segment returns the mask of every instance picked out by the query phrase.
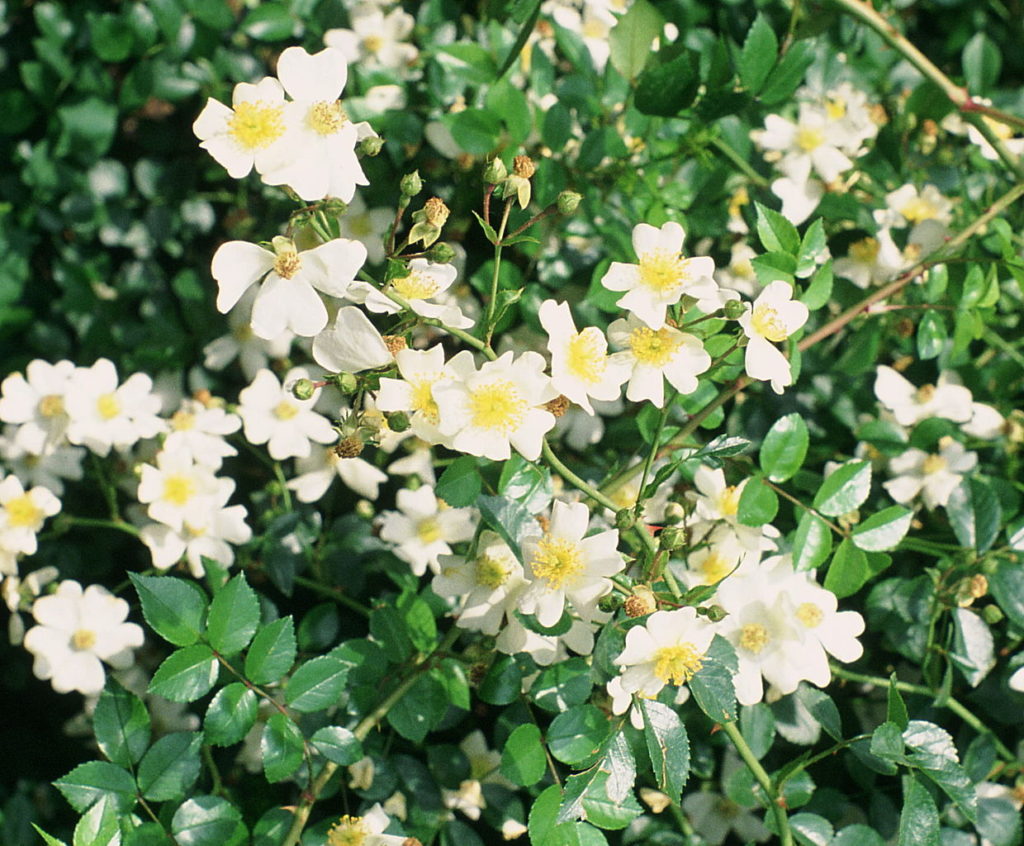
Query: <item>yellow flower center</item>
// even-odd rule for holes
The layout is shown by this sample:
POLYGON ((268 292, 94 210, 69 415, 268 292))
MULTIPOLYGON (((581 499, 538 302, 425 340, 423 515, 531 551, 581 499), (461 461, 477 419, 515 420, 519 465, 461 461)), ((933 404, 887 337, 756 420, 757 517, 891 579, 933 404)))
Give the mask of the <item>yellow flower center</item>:
POLYGON ((242 147, 248 150, 258 150, 268 147, 284 133, 283 106, 270 106, 262 101, 250 101, 241 103, 234 107, 234 113, 227 123, 228 133, 242 147))
POLYGON ((708 555, 700 564, 700 570, 703 575, 703 584, 713 584, 719 582, 729 574, 733 568, 732 563, 715 551, 711 551, 708 555))
POLYGON ((765 304, 754 305, 751 317, 751 326, 757 334, 770 341, 777 342, 786 340, 789 336, 788 330, 777 310, 772 306, 765 304))
POLYGON ((115 393, 109 393, 100 396, 96 401, 96 409, 101 418, 105 420, 110 420, 117 417, 121 411, 121 405, 115 393))
POLYGON ((195 481, 190 477, 180 474, 168 475, 164 480, 163 491, 163 500, 179 507, 186 505, 196 492, 195 481))
POLYGON ((413 411, 421 413, 430 423, 436 425, 439 420, 439 408, 432 394, 432 385, 440 378, 440 374, 435 374, 422 379, 410 382, 412 390, 412 397, 411 402, 413 411))
POLYGON ((600 381, 604 374, 607 364, 605 353, 606 347, 604 336, 597 327, 588 327, 582 331, 578 333, 569 341, 566 358, 567 369, 574 376, 582 381, 593 384, 600 381))
POLYGON ((583 23, 581 30, 581 34, 584 39, 607 39, 609 30, 608 24, 595 17, 589 17, 583 23))
POLYGON ((40 415, 45 418, 52 418, 63 414, 65 409, 62 395, 52 394, 41 398, 38 404, 38 411, 40 415))
POLYGON ((507 581, 510 573, 504 562, 499 559, 484 555, 475 560, 475 578, 477 583, 492 590, 499 588, 507 581))
POLYGON ((369 833, 363 822, 362 818, 345 815, 327 832, 327 846, 363 846, 369 833))
POLYGON ((735 275, 744 279, 753 279, 755 275, 754 267, 748 258, 744 258, 731 262, 730 268, 735 275))
POLYGON ((926 457, 922 466, 923 472, 927 475, 935 474, 946 469, 948 465, 947 461, 942 455, 936 454, 931 454, 926 457))
POLYGON ((824 614, 820 607, 813 603, 809 602, 804 602, 796 609, 796 616, 800 623, 807 628, 815 628, 820 625, 824 617, 824 614))
POLYGON ((443 539, 441 526, 435 517, 427 517, 419 522, 416 529, 417 537, 425 544, 433 544, 443 539))
POLYGON ((186 431, 194 429, 196 420, 195 415, 184 410, 178 410, 172 417, 170 421, 171 428, 176 431, 186 431))
POLYGON ((4 505, 8 520, 8 526, 15 528, 37 527, 41 524, 45 516, 44 512, 35 503, 28 492, 10 500, 4 505))
POLYGON ((657 250, 651 253, 646 253, 640 256, 639 269, 641 284, 658 294, 667 294, 684 283, 687 278, 686 266, 687 262, 681 255, 661 250, 657 250))
POLYGON ((184 521, 183 527, 185 531, 190 537, 195 538, 201 537, 206 534, 207 528, 202 526, 198 526, 184 521))
POLYGON ((86 629, 79 629, 72 634, 71 641, 71 647, 76 651, 86 651, 91 649, 96 645, 97 637, 93 631, 86 629))
POLYGON ((522 398, 516 386, 510 381, 498 381, 479 387, 471 392, 469 398, 470 413, 472 426, 482 429, 495 430, 507 435, 517 430, 523 424, 528 408, 526 400, 522 398))
POLYGON ((827 115, 830 120, 839 120, 846 116, 847 109, 845 101, 837 97, 827 99, 825 103, 825 110, 827 115))
POLYGON ((232 331, 231 334, 234 339, 240 343, 244 343, 249 341, 254 338, 254 333, 252 332, 251 325, 246 324, 236 326, 232 331))
POLYGON ((655 667, 654 674, 664 682, 679 685, 685 684, 702 666, 702 653, 698 652, 692 643, 686 642, 680 644, 661 648, 656 651, 654 657, 655 667))
POLYGON ((849 255, 856 262, 870 265, 876 262, 880 247, 879 242, 874 237, 866 237, 851 244, 849 248, 849 255))
POLYGON ((716 499, 716 505, 723 516, 734 516, 737 514, 741 493, 738 486, 726 486, 716 499))
POLYGON ((823 131, 819 128, 805 127, 801 127, 797 130, 796 137, 796 143, 799 148, 806 152, 810 152, 818 148, 824 143, 825 139, 823 131))
POLYGON ((584 567, 578 544, 564 539, 546 536, 539 541, 530 566, 535 576, 547 582, 548 590, 561 590, 568 583, 574 583, 584 567))
POLYGON ((369 54, 375 54, 383 47, 385 42, 384 38, 378 35, 370 35, 362 38, 362 46, 364 51, 369 54))
POLYGON ((749 204, 749 195, 746 187, 741 187, 731 197, 728 207, 728 212, 731 217, 739 217, 743 206, 749 204))
POLYGON ((899 209, 900 214, 911 223, 915 224, 925 220, 929 220, 937 217, 938 209, 932 203, 920 197, 911 200, 899 209))
POLYGON ((919 387, 915 393, 915 398, 916 402, 923 404, 930 402, 933 398, 937 388, 931 384, 926 384, 919 387))
POLYGON ((668 364, 678 349, 681 343, 678 337, 673 335, 666 326, 656 331, 646 327, 638 327, 630 333, 628 342, 631 351, 638 362, 645 365, 660 368, 668 364))
POLYGON ((307 122, 310 128, 319 135, 328 136, 337 133, 343 126, 347 120, 347 116, 339 101, 330 102, 326 101, 319 101, 312 105, 307 114, 307 122))
POLYGON ((296 417, 300 410, 293 404, 283 399, 273 410, 273 414, 278 420, 287 421, 296 417))
POLYGON ((755 623, 742 626, 739 643, 739 646, 744 649, 755 654, 759 654, 769 642, 770 638, 768 631, 763 625, 755 623))
POLYGON ((440 285, 433 277, 418 271, 413 270, 407 276, 398 278, 392 280, 392 285, 395 291, 406 300, 416 300, 427 299, 433 296, 438 292, 440 285))
POLYGON ((285 279, 292 279, 302 267, 302 260, 299 256, 297 251, 293 246, 290 248, 283 248, 276 255, 274 263, 274 271, 279 276, 285 279))

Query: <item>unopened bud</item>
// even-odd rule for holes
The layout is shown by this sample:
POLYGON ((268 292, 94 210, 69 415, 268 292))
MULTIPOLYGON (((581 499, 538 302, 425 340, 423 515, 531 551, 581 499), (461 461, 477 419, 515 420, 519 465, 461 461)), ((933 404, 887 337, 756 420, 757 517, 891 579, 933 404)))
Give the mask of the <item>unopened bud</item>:
POLYGON ((291 387, 291 391, 294 397, 299 400, 308 400, 312 398, 315 392, 316 388, 313 382, 305 377, 297 380, 291 387))
POLYGON ((435 263, 444 264, 450 263, 455 256, 455 251, 450 245, 445 242, 436 242, 429 250, 427 254, 428 260, 435 263))
POLYGON ((334 378, 335 383, 340 391, 345 395, 349 395, 353 394, 358 390, 359 384, 358 378, 353 373, 339 373, 334 378))
POLYGON ((359 433, 355 432, 340 440, 334 448, 335 454, 340 458, 354 458, 359 456, 362 452, 364 448, 364 441, 359 433))
POLYGON ((728 616, 728 612, 720 606, 714 605, 704 608, 704 614, 709 621, 714 623, 719 622, 728 616))
POLYGON ((569 399, 562 394, 557 397, 544 404, 544 408, 557 418, 564 416, 569 409, 571 403, 569 399))
POLYGON ((372 519, 375 514, 375 509, 373 503, 365 499, 360 499, 356 504, 354 510, 357 516, 363 519, 372 519))
POLYGON ((439 198, 435 196, 427 200, 423 207, 424 217, 427 223, 439 228, 444 226, 449 216, 450 211, 444 202, 439 198))
POLYGON ((400 411, 386 414, 385 417, 387 421, 388 428, 395 433, 401 433, 407 431, 411 424, 408 414, 400 411))
POLYGON ((488 162, 484 170, 483 175, 484 180, 489 184, 497 184, 505 180, 508 174, 507 169, 503 161, 499 158, 495 158, 488 162))
POLYGON ((636 524, 636 516, 632 508, 622 508, 616 512, 614 522, 617 529, 624 531, 631 529, 636 524))
POLYGON ((664 515, 663 522, 667 525, 673 525, 682 521, 686 516, 687 512, 685 507, 681 504, 677 502, 669 502, 664 509, 664 515))
POLYGON ((422 189, 422 181, 417 171, 404 175, 400 182, 400 190, 403 196, 408 198, 416 196, 422 189))
POLYGON ((669 551, 673 551, 682 547, 687 543, 687 533, 682 527, 676 526, 670 526, 663 529, 659 537, 659 544, 661 549, 669 551))
POLYGON ((991 604, 985 606, 981 612, 982 617, 987 624, 994 625, 1002 621, 1005 615, 997 605, 991 604))
POLYGON ((644 585, 638 585, 633 588, 633 593, 625 599, 623 606, 626 613, 630 618, 634 618, 643 616, 653 613, 658 607, 656 598, 648 586, 644 585))
POLYGON ((614 592, 601 597, 598 601, 597 606, 599 610, 605 613, 612 613, 622 606, 622 598, 620 594, 614 592))
POLYGON ((335 198, 327 198, 321 205, 321 210, 330 216, 339 217, 345 214, 348 209, 348 204, 342 200, 335 198))
POLYGON ((725 317, 730 320, 738 320, 746 311, 746 304, 740 300, 737 299, 727 300, 723 307, 725 317))
POLYGON ((534 175, 536 168, 534 162, 528 156, 520 155, 513 158, 513 173, 517 176, 528 179, 534 175))
POLYGON ((557 195, 556 203, 559 214, 567 216, 574 214, 577 210, 582 200, 582 195, 574 191, 564 190, 557 195))
POLYGON ((359 152, 368 157, 375 157, 380 153, 385 143, 383 138, 375 135, 371 135, 363 139, 359 142, 358 148, 359 152))

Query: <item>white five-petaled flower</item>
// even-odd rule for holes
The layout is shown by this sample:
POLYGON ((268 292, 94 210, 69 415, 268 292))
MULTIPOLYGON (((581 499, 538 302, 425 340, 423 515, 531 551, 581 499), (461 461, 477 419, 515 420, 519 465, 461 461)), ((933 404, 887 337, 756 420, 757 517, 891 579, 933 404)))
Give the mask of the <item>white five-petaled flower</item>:
POLYGON ((865 289, 874 284, 881 284, 893 278, 906 263, 902 254, 893 239, 889 229, 885 228, 879 230, 876 236, 867 236, 849 245, 847 256, 836 260, 834 270, 837 275, 848 279, 859 288, 865 289))
POLYGON ((314 360, 330 373, 353 373, 380 367, 393 362, 393 356, 379 332, 360 309, 354 306, 340 308, 334 322, 314 339, 312 351, 314 360))
POLYGON ((40 680, 50 680, 55 692, 64 693, 75 690, 87 695, 96 695, 103 689, 105 674, 101 660, 118 669, 130 666, 133 660, 132 650, 142 645, 144 637, 142 629, 137 624, 125 622, 129 609, 128 603, 112 595, 104 587, 93 585, 83 590, 78 582, 68 580, 61 583, 54 594, 40 597, 33 606, 33 614, 38 624, 27 632, 24 639, 24 647, 35 656, 33 671, 40 680))
POLYGON ((633 314, 625 318, 614 321, 609 327, 609 337, 613 345, 622 349, 611 356, 611 361, 629 368, 627 399, 634 402, 648 400, 659 408, 664 405, 664 384, 665 378, 680 394, 689 394, 696 390, 698 382, 696 376, 710 368, 711 358, 698 338, 667 325, 656 330, 649 327, 633 314))
POLYGON ((299 47, 289 47, 279 56, 277 68, 278 76, 284 89, 293 99, 284 106, 285 133, 280 144, 266 157, 261 171, 264 182, 271 185, 288 185, 304 200, 314 202, 330 196, 349 202, 358 186, 369 184, 354 149, 361 137, 359 127, 351 122, 342 107, 339 98, 347 80, 347 65, 342 52, 329 48, 312 55, 299 47))
POLYGON ((235 178, 244 178, 254 167, 262 173, 269 157, 282 154, 280 143, 285 133, 285 109, 284 92, 279 82, 266 76, 256 84, 238 83, 234 88, 231 108, 210 98, 193 125, 193 131, 201 142, 200 146, 205 149, 235 178))
POLYGON ((622 668, 621 688, 624 693, 635 693, 644 697, 655 697, 668 684, 683 686, 701 669, 704 656, 715 634, 714 626, 698 616, 695 608, 687 607, 671 611, 658 611, 650 615, 645 624, 631 628, 626 635, 625 648, 613 663, 622 668))
POLYGON ((65 408, 65 396, 75 369, 74 363, 65 360, 52 364, 36 358, 28 364, 25 375, 14 373, 7 376, 0 385, 0 421, 19 425, 14 437, 17 444, 28 452, 37 455, 42 454, 48 445, 53 445, 61 441, 68 423, 68 418, 65 408))
MULTIPOLYGON (((464 329, 473 326, 474 321, 464 315, 458 305, 435 301, 443 298, 457 278, 458 272, 455 265, 431 262, 421 257, 409 262, 406 276, 392 278, 385 289, 403 299, 415 314, 428 318, 436 319, 446 325, 464 329)), ((364 282, 357 282, 351 288, 348 294, 349 299, 362 303, 372 312, 394 314, 401 311, 402 307, 384 293, 364 282)))
POLYGON ((327 831, 326 846, 402 846, 408 839, 403 835, 389 835, 383 833, 390 823, 390 818, 379 803, 375 803, 363 816, 344 816, 327 831))
POLYGON ((438 500, 430 486, 425 485, 415 490, 403 489, 398 492, 396 500, 399 511, 387 511, 382 515, 380 536, 383 540, 396 545, 395 554, 410 565, 415 575, 422 575, 428 567, 436 574, 440 571, 439 556, 451 554, 452 549, 449 544, 470 540, 475 532, 476 512, 471 508, 447 508, 438 500))
POLYGON ((42 453, 36 454, 25 449, 16 439, 16 433, 19 427, 8 425, 0 439, 0 456, 12 472, 19 477, 26 486, 40 485, 50 490, 58 497, 64 494, 64 480, 80 480, 83 476, 82 462, 86 452, 85 448, 70 446, 64 442, 46 447, 42 453))
POLYGON ((619 306, 634 313, 655 331, 665 325, 667 308, 679 302, 684 295, 706 302, 712 301, 711 311, 718 307, 718 285, 713 281, 714 263, 710 257, 684 258, 681 254, 685 233, 679 223, 669 222, 658 228, 642 223, 633 228, 632 243, 638 259, 638 264, 613 262, 601 281, 608 290, 627 292, 616 302, 619 306))
POLYGON ((481 534, 476 546, 476 554, 472 556, 444 555, 439 556, 440 571, 431 584, 435 594, 460 600, 456 621, 461 628, 479 631, 492 636, 498 635, 505 617, 512 615, 518 594, 525 585, 523 569, 506 543, 494 532, 485 529, 481 534))
POLYGON ((553 506, 549 528, 540 537, 528 537, 523 543, 523 558, 530 583, 519 599, 521 611, 535 615, 542 626, 553 626, 560 620, 567 601, 585 621, 597 614, 596 602, 612 590, 610 577, 624 569, 626 563, 617 549, 619 531, 612 529, 586 537, 591 513, 585 504, 556 501, 553 506))
POLYGON ((215 404, 209 405, 194 399, 185 399, 169 421, 170 431, 164 442, 163 451, 170 453, 187 453, 198 463, 215 470, 221 466, 224 458, 236 455, 238 451, 225 440, 225 436, 238 431, 241 427, 241 421, 238 416, 215 404))
POLYGON ((228 484, 233 490, 234 484, 230 479, 217 479, 209 467, 194 462, 192 454, 188 450, 174 451, 165 449, 156 455, 156 464, 142 464, 137 497, 141 503, 148 505, 148 515, 152 519, 180 532, 184 523, 197 524, 216 498, 222 487, 228 484))
POLYGON ((739 322, 748 339, 745 354, 745 371, 752 379, 769 380, 774 391, 781 394, 785 386, 792 384, 792 373, 789 361, 773 344, 784 341, 804 325, 810 315, 807 306, 800 302, 792 299, 793 289, 786 281, 778 280, 769 284, 740 318, 739 322))
POLYGON ((893 368, 881 364, 877 369, 874 387, 875 394, 880 403, 892 413, 898 424, 911 427, 928 418, 938 417, 961 423, 971 420, 973 413, 973 398, 970 390, 955 381, 955 374, 944 370, 935 385, 927 384, 918 388, 893 368))
POLYGON ((451 440, 451 447, 457 451, 498 460, 508 460, 513 446, 528 460, 536 460, 540 454, 544 435, 553 428, 556 417, 542 406, 557 396, 548 376, 544 375, 545 361, 538 353, 528 351, 513 360, 513 352, 507 352, 496 360, 486 362, 477 370, 471 353, 463 351, 454 356, 446 365, 446 377, 433 384, 432 392, 440 414, 439 430, 451 440))
POLYGON ((426 350, 402 349, 394 356, 401 379, 383 377, 380 381, 380 390, 377 396, 377 406, 381 411, 390 412, 402 411, 409 413, 412 430, 417 437, 430 444, 443 443, 446 439, 439 430, 440 412, 432 391, 433 386, 443 378, 445 370, 444 349, 438 344, 426 350))
POLYGON ((288 387, 297 380, 308 377, 307 371, 301 368, 294 368, 286 374, 283 385, 270 370, 261 370, 251 385, 240 392, 238 412, 243 421, 245 438, 252 444, 267 443, 270 456, 278 461, 290 457, 304 457, 310 454, 310 440, 322 444, 332 443, 339 437, 328 419, 312 410, 316 398, 304 400, 297 399, 288 387))
POLYGON ((592 326, 577 332, 568 304, 547 300, 540 305, 539 316, 541 324, 549 336, 548 347, 552 357, 551 368, 553 386, 555 390, 583 408, 588 414, 595 414, 589 398, 606 401, 619 399, 622 384, 629 378, 630 367, 627 362, 607 356, 607 339, 601 330, 592 326))
POLYGON ((902 504, 910 503, 919 494, 928 509, 946 505, 951 494, 961 482, 964 474, 969 473, 977 464, 977 454, 966 450, 960 442, 947 435, 939 440, 939 452, 930 454, 918 448, 912 448, 889 461, 889 472, 895 476, 883 484, 892 499, 902 504))
POLYGON ((339 456, 333 446, 320 449, 314 448, 309 456, 296 459, 295 476, 288 481, 287 487, 295 492, 300 502, 315 502, 322 498, 335 478, 340 478, 345 486, 373 502, 378 498, 380 484, 387 481, 388 475, 361 457, 344 458, 339 456))
POLYGON ((47 518, 60 512, 61 503, 51 491, 44 487, 34 487, 26 491, 18 477, 12 475, 0 480, 0 572, 14 574, 17 554, 33 555, 37 548, 37 535, 47 518))
POLYGON ((327 310, 317 291, 337 298, 345 295, 366 258, 366 249, 360 242, 343 239, 335 239, 310 250, 298 251, 293 241, 278 235, 273 240, 274 252, 249 242, 231 241, 221 245, 214 254, 211 271, 219 287, 216 307, 223 313, 229 311, 252 285, 262 279, 252 310, 251 323, 253 333, 262 339, 275 339, 288 329, 302 336, 314 336, 326 326, 328 318, 327 310))
POLYGON ((326 31, 323 38, 325 44, 342 52, 348 62, 366 70, 385 69, 402 73, 418 56, 418 48, 406 42, 415 24, 415 18, 400 8, 395 8, 386 14, 374 3, 360 3, 350 13, 350 29, 337 28, 326 31))
POLYGON ((758 143, 763 149, 782 153, 777 166, 781 172, 798 184, 807 184, 812 170, 827 183, 833 181, 843 172, 852 167, 852 161, 839 149, 847 141, 845 129, 837 122, 832 121, 826 111, 810 103, 802 103, 797 122, 790 121, 778 115, 768 115, 765 119, 765 128, 754 136, 758 143))

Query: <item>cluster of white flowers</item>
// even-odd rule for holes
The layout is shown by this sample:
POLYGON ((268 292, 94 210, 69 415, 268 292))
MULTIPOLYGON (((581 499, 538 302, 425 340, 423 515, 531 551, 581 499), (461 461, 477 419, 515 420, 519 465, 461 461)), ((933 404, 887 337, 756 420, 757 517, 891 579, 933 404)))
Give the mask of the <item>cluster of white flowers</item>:
POLYGON ((771 190, 783 202, 782 214, 795 223, 801 223, 811 215, 828 188, 838 189, 841 176, 853 167, 853 161, 866 151, 865 144, 877 135, 878 127, 866 94, 845 82, 823 93, 801 88, 796 97, 798 111, 795 121, 779 115, 769 115, 765 120, 765 129, 752 132, 753 139, 765 152, 765 158, 773 162, 783 175, 772 182, 771 190))

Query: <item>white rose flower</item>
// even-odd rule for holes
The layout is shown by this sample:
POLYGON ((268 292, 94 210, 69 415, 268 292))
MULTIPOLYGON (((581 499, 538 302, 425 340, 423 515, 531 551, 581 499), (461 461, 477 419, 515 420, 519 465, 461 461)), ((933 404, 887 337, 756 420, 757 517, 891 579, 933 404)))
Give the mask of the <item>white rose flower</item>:
POLYGON ((748 339, 745 351, 745 371, 753 379, 770 381, 774 393, 781 394, 784 387, 792 384, 792 374, 789 361, 773 344, 786 340, 806 323, 809 315, 808 308, 802 303, 792 299, 793 289, 786 281, 778 280, 767 285, 755 301, 738 320, 748 339))

